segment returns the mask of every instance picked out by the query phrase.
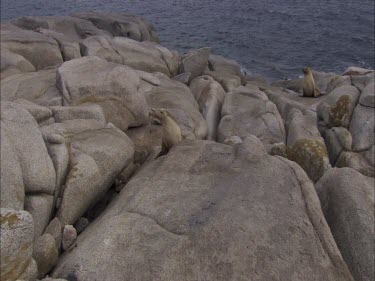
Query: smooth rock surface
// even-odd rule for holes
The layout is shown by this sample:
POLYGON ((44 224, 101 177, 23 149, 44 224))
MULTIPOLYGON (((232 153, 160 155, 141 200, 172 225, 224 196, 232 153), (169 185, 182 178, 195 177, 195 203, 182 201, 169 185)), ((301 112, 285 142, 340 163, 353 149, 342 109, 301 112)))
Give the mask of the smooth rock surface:
POLYGON ((350 168, 335 168, 327 172, 319 181, 316 185, 317 192, 322 204, 322 208, 338 247, 354 278, 359 281, 372 281, 375 273, 374 261, 374 179, 362 175, 358 172, 350 168))
POLYGON ((375 112, 374 108, 370 107, 363 106, 359 103, 354 110, 352 119, 351 120, 349 130, 352 136, 353 140, 353 150, 361 152, 369 149, 375 142, 374 136, 375 120, 375 112))
POLYGON ((300 167, 289 161, 267 155, 259 140, 252 135, 240 145, 230 146, 207 141, 185 141, 174 147, 165 157, 161 157, 143 168, 129 183, 101 216, 78 237, 77 246, 62 257, 52 274, 53 278, 64 278, 78 280, 176 280, 285 280, 292 280, 297 277, 301 280, 353 280, 336 246, 322 213, 314 187, 300 167))

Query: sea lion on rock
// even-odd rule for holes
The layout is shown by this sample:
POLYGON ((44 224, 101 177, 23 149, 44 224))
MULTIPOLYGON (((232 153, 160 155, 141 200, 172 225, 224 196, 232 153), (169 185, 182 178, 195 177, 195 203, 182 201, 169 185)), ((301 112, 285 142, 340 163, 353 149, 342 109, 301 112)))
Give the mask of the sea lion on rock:
POLYGON ((158 109, 151 109, 150 112, 150 117, 157 119, 160 123, 162 127, 162 153, 164 152, 165 153, 169 151, 172 147, 181 141, 182 141, 182 137, 181 130, 178 124, 177 123, 171 116, 166 109, 162 108, 158 109))
POLYGON ((304 77, 303 80, 303 96, 306 97, 317 97, 321 95, 320 91, 316 88, 314 79, 312 73, 311 69, 308 67, 307 67, 303 68, 304 77))

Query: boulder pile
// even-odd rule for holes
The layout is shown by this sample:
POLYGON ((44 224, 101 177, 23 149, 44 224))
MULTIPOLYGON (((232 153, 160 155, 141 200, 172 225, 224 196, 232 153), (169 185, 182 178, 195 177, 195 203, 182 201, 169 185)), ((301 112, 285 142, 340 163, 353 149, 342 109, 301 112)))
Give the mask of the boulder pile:
POLYGON ((374 129, 375 116, 374 71, 350 66, 342 75, 314 72, 316 83, 324 95, 317 98, 302 97, 302 80, 277 81, 271 84, 245 73, 237 62, 214 54, 209 47, 192 50, 185 54, 161 46, 154 27, 142 18, 126 14, 90 12, 70 16, 24 17, 1 23, 1 184, 0 189, 1 263, 0 281, 30 280, 104 281, 127 280, 203 281, 288 280, 371 281, 374 277, 374 200, 375 152, 374 129), (150 116, 150 110, 163 109, 179 128, 182 140, 168 151, 163 151, 164 125, 150 116))

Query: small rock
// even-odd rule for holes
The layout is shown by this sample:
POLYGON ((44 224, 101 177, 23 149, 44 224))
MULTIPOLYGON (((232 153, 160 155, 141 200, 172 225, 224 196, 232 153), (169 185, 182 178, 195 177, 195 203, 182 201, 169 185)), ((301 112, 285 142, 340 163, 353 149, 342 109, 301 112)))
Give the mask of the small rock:
POLYGON ((76 228, 77 234, 78 234, 82 233, 85 228, 89 225, 89 220, 87 218, 83 217, 82 217, 74 224, 75 230, 76 228))
POLYGON ((188 84, 190 80, 191 74, 191 72, 184 72, 186 73, 182 73, 173 77, 172 79, 179 82, 186 84, 188 84))
POLYGON ((56 216, 49 224, 46 228, 44 232, 44 234, 49 234, 54 238, 56 245, 56 246, 59 251, 61 247, 62 237, 62 230, 63 228, 60 221, 56 216))
POLYGON ((37 263, 38 269, 38 278, 42 278, 57 264, 58 260, 58 251, 55 240, 52 235, 46 233, 41 236, 35 240, 34 244, 33 257, 37 263))
POLYGON ((286 158, 287 158, 286 145, 283 143, 275 143, 272 147, 271 146, 270 155, 277 156, 275 155, 280 156, 286 158))
POLYGON ((63 232, 62 243, 62 247, 65 252, 76 240, 77 238, 77 232, 75 228, 71 225, 65 225, 63 232))

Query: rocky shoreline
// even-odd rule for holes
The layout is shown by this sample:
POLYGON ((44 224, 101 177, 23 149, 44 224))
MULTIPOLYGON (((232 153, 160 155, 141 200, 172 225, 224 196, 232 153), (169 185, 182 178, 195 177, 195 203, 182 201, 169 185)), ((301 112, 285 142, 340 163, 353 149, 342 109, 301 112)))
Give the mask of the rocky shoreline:
POLYGON ((66 280, 70 281, 95 280, 224 280, 343 280, 369 281, 374 279, 374 121, 374 71, 350 66, 343 74, 313 72, 318 88, 325 94, 317 98, 302 97, 302 80, 277 81, 271 84, 245 73, 237 62, 212 54, 208 47, 181 54, 161 46, 155 28, 142 18, 125 14, 88 12, 70 16, 52 17, 21 17, 1 25, 1 280, 66 280), (162 109, 178 124, 182 140, 164 155, 160 155, 165 134, 161 125, 149 116, 150 109, 162 109))

